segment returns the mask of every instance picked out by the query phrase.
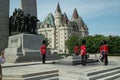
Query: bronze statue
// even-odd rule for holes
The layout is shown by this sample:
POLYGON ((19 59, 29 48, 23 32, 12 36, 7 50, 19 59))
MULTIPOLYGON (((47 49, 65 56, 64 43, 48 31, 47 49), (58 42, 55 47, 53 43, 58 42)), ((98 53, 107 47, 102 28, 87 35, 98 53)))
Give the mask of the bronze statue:
POLYGON ((10 16, 9 21, 9 34, 12 35, 12 33, 18 34, 21 33, 25 33, 36 34, 35 30, 37 25, 37 22, 40 21, 36 18, 38 17, 32 16, 29 14, 24 14, 24 12, 20 9, 15 9, 15 11, 14 11, 12 16, 10 16))

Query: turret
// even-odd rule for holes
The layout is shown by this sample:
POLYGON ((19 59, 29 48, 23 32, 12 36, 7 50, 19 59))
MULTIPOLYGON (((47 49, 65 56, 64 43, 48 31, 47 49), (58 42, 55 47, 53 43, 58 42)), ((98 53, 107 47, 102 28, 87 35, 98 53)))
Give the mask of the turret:
POLYGON ((71 21, 72 21, 77 23, 79 29, 82 27, 84 27, 84 23, 82 19, 78 14, 77 9, 75 7, 73 14, 71 21))
POLYGON ((60 8, 59 4, 58 2, 57 7, 55 13, 54 19, 55 17, 55 23, 56 27, 59 27, 61 24, 62 16, 62 12, 60 8))
POLYGON ((78 13, 76 8, 75 7, 73 14, 72 19, 75 19, 79 17, 78 13))
POLYGON ((62 18, 62 22, 63 26, 64 24, 68 24, 69 21, 67 16, 66 13, 64 13, 62 18))

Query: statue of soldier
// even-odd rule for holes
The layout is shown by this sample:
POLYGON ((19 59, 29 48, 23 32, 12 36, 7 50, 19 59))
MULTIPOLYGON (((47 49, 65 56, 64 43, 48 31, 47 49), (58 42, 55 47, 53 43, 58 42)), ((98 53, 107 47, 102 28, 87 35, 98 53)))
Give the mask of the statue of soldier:
POLYGON ((30 26, 31 30, 31 33, 35 34, 36 32, 35 31, 37 24, 37 23, 39 20, 34 16, 32 16, 30 20, 31 22, 31 28, 30 26))
POLYGON ((24 29, 25 33, 28 33, 28 29, 30 26, 30 14, 27 14, 24 18, 25 30, 24 29))
POLYGON ((23 15, 23 18, 21 22, 21 32, 25 32, 25 20, 26 16, 23 15))
POLYGON ((18 9, 18 11, 16 15, 16 21, 15 19, 16 28, 16 32, 19 32, 19 29, 20 25, 19 27, 20 19, 20 9, 18 9))
POLYGON ((17 19, 16 21, 17 25, 17 32, 21 32, 21 29, 23 17, 24 14, 21 9, 20 11, 19 9, 17 19))
POLYGON ((16 26, 16 22, 18 10, 16 8, 15 11, 13 13, 13 32, 17 30, 16 26))
POLYGON ((9 21, 9 35, 11 35, 11 33, 13 30, 13 16, 10 16, 9 21))

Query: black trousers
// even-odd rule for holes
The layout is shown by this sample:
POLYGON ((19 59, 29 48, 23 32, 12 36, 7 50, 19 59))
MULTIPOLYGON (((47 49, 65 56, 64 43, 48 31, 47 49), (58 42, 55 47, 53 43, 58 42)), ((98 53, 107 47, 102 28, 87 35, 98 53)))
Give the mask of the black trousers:
POLYGON ((108 55, 106 54, 104 54, 104 60, 105 58, 104 63, 106 65, 108 65, 108 55))
POLYGON ((102 63, 104 60, 104 65, 108 65, 108 55, 105 53, 104 53, 101 58, 102 63))
POLYGON ((46 56, 46 54, 42 54, 42 63, 45 64, 46 56))
POLYGON ((86 55, 82 55, 82 64, 83 66, 86 65, 86 55))
POLYGON ((101 59, 102 63, 104 59, 104 54, 102 54, 101 59))

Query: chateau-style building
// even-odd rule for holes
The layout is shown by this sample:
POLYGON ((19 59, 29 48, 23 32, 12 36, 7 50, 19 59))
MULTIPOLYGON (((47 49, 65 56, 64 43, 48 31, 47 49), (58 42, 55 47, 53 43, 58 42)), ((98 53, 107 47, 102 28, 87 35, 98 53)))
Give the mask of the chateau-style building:
POLYGON ((54 16, 53 15, 52 13, 49 13, 45 20, 43 20, 45 21, 41 23, 37 31, 38 34, 42 34, 48 39, 50 44, 49 43, 48 48, 50 48, 52 53, 56 52, 57 53, 64 53, 68 52, 67 48, 65 46, 65 42, 68 38, 70 36, 73 34, 78 35, 76 36, 83 37, 88 36, 89 33, 88 30, 87 26, 82 19, 78 14, 77 10, 75 7, 71 20, 68 19, 66 13, 62 14, 62 12, 60 8, 59 3, 57 4, 57 8, 56 8, 54 16))

